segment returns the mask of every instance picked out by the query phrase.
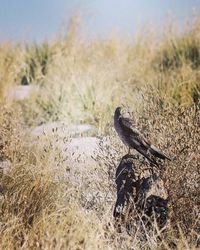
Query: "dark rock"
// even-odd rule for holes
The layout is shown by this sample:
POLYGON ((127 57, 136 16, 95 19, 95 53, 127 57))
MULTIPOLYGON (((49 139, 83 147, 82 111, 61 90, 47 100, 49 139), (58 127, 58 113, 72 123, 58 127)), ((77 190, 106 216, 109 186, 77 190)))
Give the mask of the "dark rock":
POLYGON ((136 167, 136 157, 132 155, 125 155, 122 159, 116 171, 117 197, 113 215, 119 223, 124 224, 130 229, 132 222, 141 221, 141 217, 144 225, 152 227, 153 223, 156 221, 159 228, 162 229, 166 224, 168 220, 168 201, 166 192, 164 188, 163 181, 159 178, 157 174, 150 172, 149 176, 142 177, 142 173, 139 173, 136 167))

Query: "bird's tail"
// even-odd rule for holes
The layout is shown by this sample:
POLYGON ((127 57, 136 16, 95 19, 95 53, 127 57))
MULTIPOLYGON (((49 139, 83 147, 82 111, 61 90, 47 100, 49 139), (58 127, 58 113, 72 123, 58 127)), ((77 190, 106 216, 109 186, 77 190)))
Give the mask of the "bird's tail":
POLYGON ((167 159, 171 161, 171 159, 163 153, 153 145, 151 145, 149 149, 148 149, 150 153, 156 157, 157 157, 164 160, 167 159))
POLYGON ((147 153, 147 152, 138 147, 137 150, 137 151, 143 155, 143 156, 149 160, 149 162, 157 166, 158 168, 159 166, 155 159, 151 159, 147 153))

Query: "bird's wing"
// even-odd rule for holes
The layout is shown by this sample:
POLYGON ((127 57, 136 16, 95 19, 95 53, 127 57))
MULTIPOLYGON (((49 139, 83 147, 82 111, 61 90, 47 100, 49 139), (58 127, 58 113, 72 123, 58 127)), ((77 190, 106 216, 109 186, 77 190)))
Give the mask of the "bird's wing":
POLYGON ((171 161, 171 159, 157 148, 153 145, 151 145, 151 147, 149 149, 150 153, 155 156, 164 160, 167 159, 171 161))
POLYGON ((132 120, 128 118, 121 117, 119 120, 119 122, 122 128, 125 133, 129 134, 130 137, 134 137, 133 138, 138 140, 142 144, 149 147, 151 145, 150 141, 147 140, 137 128, 135 128, 133 120, 132 120))
POLYGON ((145 150, 142 149, 138 147, 135 149, 140 153, 152 163, 157 166, 159 166, 155 159, 151 159, 145 150))
POLYGON ((121 127, 125 134, 126 133, 133 141, 137 141, 136 140, 139 142, 140 146, 138 146, 135 149, 145 157, 152 163, 158 166, 157 162, 149 157, 147 153, 147 148, 149 148, 151 144, 150 143, 147 139, 145 139, 143 135, 134 127, 134 123, 131 119, 122 117, 120 118, 119 119, 119 123, 121 127))

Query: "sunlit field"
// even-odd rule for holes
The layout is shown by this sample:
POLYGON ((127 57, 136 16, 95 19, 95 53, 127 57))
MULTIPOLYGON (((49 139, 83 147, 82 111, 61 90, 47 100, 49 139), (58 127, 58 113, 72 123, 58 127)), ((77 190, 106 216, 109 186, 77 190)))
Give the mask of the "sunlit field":
POLYGON ((89 41, 81 34, 75 17, 67 33, 59 35, 54 40, 40 44, 19 44, 8 42, 0 44, 0 199, 0 249, 169 249, 197 249, 200 245, 200 74, 200 20, 193 20, 184 32, 171 25, 166 25, 163 32, 148 26, 132 40, 127 40, 119 35, 112 35, 106 39, 89 41), (135 115, 138 125, 152 142, 167 153, 173 159, 164 163, 161 172, 169 198, 169 223, 163 232, 156 231, 152 234, 146 231, 144 238, 139 231, 133 235, 124 230, 117 232, 113 215, 116 198, 115 172, 121 157, 128 151, 118 137, 113 127, 113 116, 115 108, 120 105, 127 107, 135 115), (93 157, 84 159, 76 151, 76 147, 71 148, 71 141, 85 139, 83 150, 91 146, 90 142, 98 139, 99 143, 93 157), (14 91, 21 86, 30 86, 32 91, 27 98, 16 98, 14 91), (81 124, 89 124, 94 129, 86 133, 66 129, 81 124), (50 125, 48 132, 32 132, 50 125), (64 129, 57 128, 62 122, 64 129))

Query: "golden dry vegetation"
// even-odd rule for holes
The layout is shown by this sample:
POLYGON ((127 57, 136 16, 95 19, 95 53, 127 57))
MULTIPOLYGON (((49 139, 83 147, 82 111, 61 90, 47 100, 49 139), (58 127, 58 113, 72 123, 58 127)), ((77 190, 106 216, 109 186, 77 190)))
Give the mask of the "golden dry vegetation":
MULTIPOLYGON (((196 249, 200 232, 200 170, 199 166, 200 156, 200 101, 200 23, 196 19, 186 32, 166 31, 162 35, 149 29, 132 41, 116 36, 101 40, 88 41, 80 37, 76 23, 72 23, 67 35, 60 36, 53 41, 38 45, 6 43, 0 45, 0 94, 1 98, 0 121, 0 160, 8 165, 6 170, 2 169, 0 176, 0 249, 7 249, 172 249, 196 249), (159 238, 154 235, 143 237, 139 234, 131 235, 117 232, 114 226, 113 211, 116 195, 114 176, 117 165, 125 150, 113 129, 113 113, 118 104, 128 106, 135 113, 138 123, 152 141, 173 158, 173 162, 166 162, 162 170, 162 175, 169 195, 170 217, 170 224, 166 230, 159 238), (82 169, 77 164, 65 160, 56 145, 59 140, 70 140, 68 135, 63 139, 57 134, 39 136, 36 140, 27 130, 42 123, 62 121, 69 125, 87 123, 95 125, 97 129, 95 136, 105 137, 108 143, 101 145, 97 158, 82 169), (34 85, 39 89, 28 100, 14 101, 9 94, 16 85, 34 85)), ((70 157, 66 148, 66 158, 70 157)))

